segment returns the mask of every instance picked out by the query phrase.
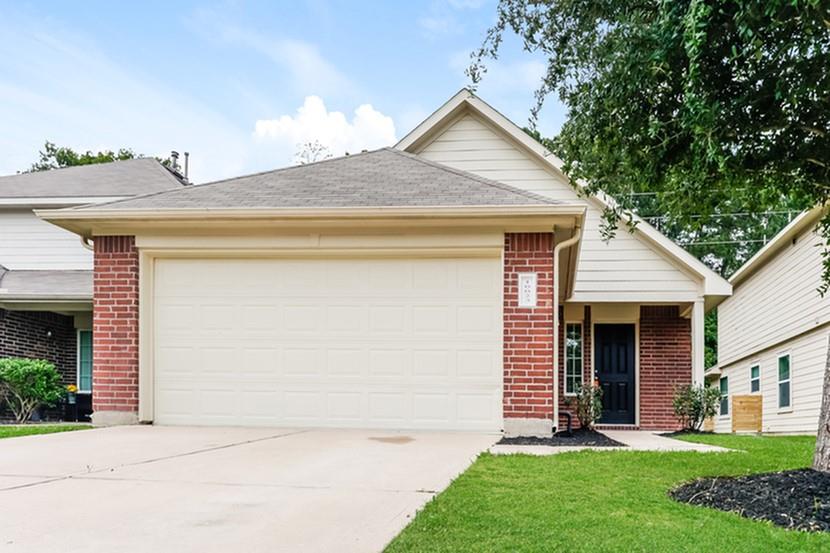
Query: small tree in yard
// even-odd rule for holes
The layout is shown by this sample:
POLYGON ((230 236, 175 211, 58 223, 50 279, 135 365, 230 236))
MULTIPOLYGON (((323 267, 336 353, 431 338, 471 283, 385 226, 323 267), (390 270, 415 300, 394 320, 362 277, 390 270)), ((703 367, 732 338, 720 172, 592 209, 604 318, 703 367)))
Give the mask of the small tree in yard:
POLYGON ((699 431, 705 419, 714 416, 717 411, 718 403, 720 399, 720 392, 715 388, 709 386, 689 384, 677 387, 673 399, 673 411, 680 421, 685 431, 699 431))
POLYGON ((27 422, 37 408, 43 405, 52 406, 56 405, 64 395, 64 389, 60 381, 60 376, 52 363, 42 360, 15 358, 0 359, 0 398, 6 402, 14 415, 16 422, 21 423, 27 422))
MULTIPOLYGON (((596 385, 582 386, 578 386, 576 395, 573 399, 576 405, 576 415, 581 427, 587 429, 592 428, 595 422, 599 420, 602 410, 602 405, 601 401, 602 395, 602 389, 596 385)), ((566 403, 570 404, 571 398, 567 398, 566 403)))

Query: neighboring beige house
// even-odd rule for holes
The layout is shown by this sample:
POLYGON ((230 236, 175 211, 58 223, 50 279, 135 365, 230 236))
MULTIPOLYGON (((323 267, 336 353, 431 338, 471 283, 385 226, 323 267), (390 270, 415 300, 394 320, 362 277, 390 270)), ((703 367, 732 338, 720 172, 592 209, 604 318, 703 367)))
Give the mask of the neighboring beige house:
POLYGON ((95 242, 95 316, 94 421, 99 424, 153 422, 162 424, 306 426, 501 431, 514 435, 547 435, 565 423, 566 401, 582 383, 597 379, 605 392, 601 424, 633 428, 676 428, 671 402, 676 385, 703 380, 704 312, 731 294, 730 284, 645 222, 607 243, 600 238, 600 218, 608 198, 582 198, 563 173, 561 161, 472 92, 463 89, 391 148, 83 208, 37 211, 44 219, 95 242))
POLYGON ((818 290, 822 282, 822 240, 815 230, 824 210, 817 208, 799 215, 732 276, 733 294, 718 307, 718 366, 706 372, 707 381, 721 389, 722 397, 719 414, 715 419, 715 431, 728 432, 732 431, 733 401, 736 395, 758 395, 762 396, 761 427, 764 432, 815 433, 817 429, 830 325, 830 297, 820 295, 818 290))

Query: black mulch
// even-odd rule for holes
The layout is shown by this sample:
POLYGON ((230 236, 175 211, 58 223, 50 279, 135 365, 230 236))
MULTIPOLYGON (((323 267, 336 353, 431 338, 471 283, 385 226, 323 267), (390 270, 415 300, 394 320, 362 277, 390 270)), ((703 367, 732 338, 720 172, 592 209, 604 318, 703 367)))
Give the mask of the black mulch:
POLYGON ((738 477, 703 478, 683 485, 669 492, 670 497, 682 502, 734 512, 751 519, 766 520, 789 529, 809 531, 830 531, 830 474, 807 469, 770 473, 738 477))
POLYGON ((694 435, 705 436, 714 434, 714 432, 697 430, 680 430, 676 431, 659 433, 658 435, 663 437, 674 438, 685 436, 694 435))
POLYGON ((497 443, 500 445, 541 445, 558 447, 567 446, 615 447, 626 447, 626 445, 611 438, 595 430, 578 429, 569 434, 566 432, 559 432, 549 438, 529 437, 504 437, 497 443))

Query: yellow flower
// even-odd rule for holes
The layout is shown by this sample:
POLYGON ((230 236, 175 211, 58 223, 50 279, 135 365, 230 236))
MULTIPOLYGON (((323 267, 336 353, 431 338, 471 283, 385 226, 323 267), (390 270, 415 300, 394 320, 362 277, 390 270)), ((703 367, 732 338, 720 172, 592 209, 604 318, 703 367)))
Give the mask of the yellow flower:
POLYGON ((73 384, 70 384, 66 386, 66 390, 70 393, 74 393, 77 392, 77 386, 73 384))

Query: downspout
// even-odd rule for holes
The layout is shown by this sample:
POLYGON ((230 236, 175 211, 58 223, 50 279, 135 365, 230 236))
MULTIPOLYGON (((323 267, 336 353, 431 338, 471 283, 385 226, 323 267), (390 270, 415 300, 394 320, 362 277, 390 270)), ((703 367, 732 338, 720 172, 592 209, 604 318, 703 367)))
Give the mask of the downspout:
POLYGON ((574 235, 570 238, 555 245, 553 253, 553 391, 552 395, 553 407, 553 428, 558 429, 559 407, 558 401, 559 371, 559 329, 560 323, 559 318, 559 277, 558 272, 560 251, 569 248, 578 243, 581 238, 581 228, 576 225, 574 235))
POLYGON ((93 251, 94 251, 94 247, 93 244, 90 239, 84 236, 81 236, 80 239, 82 246, 88 250, 93 251))

